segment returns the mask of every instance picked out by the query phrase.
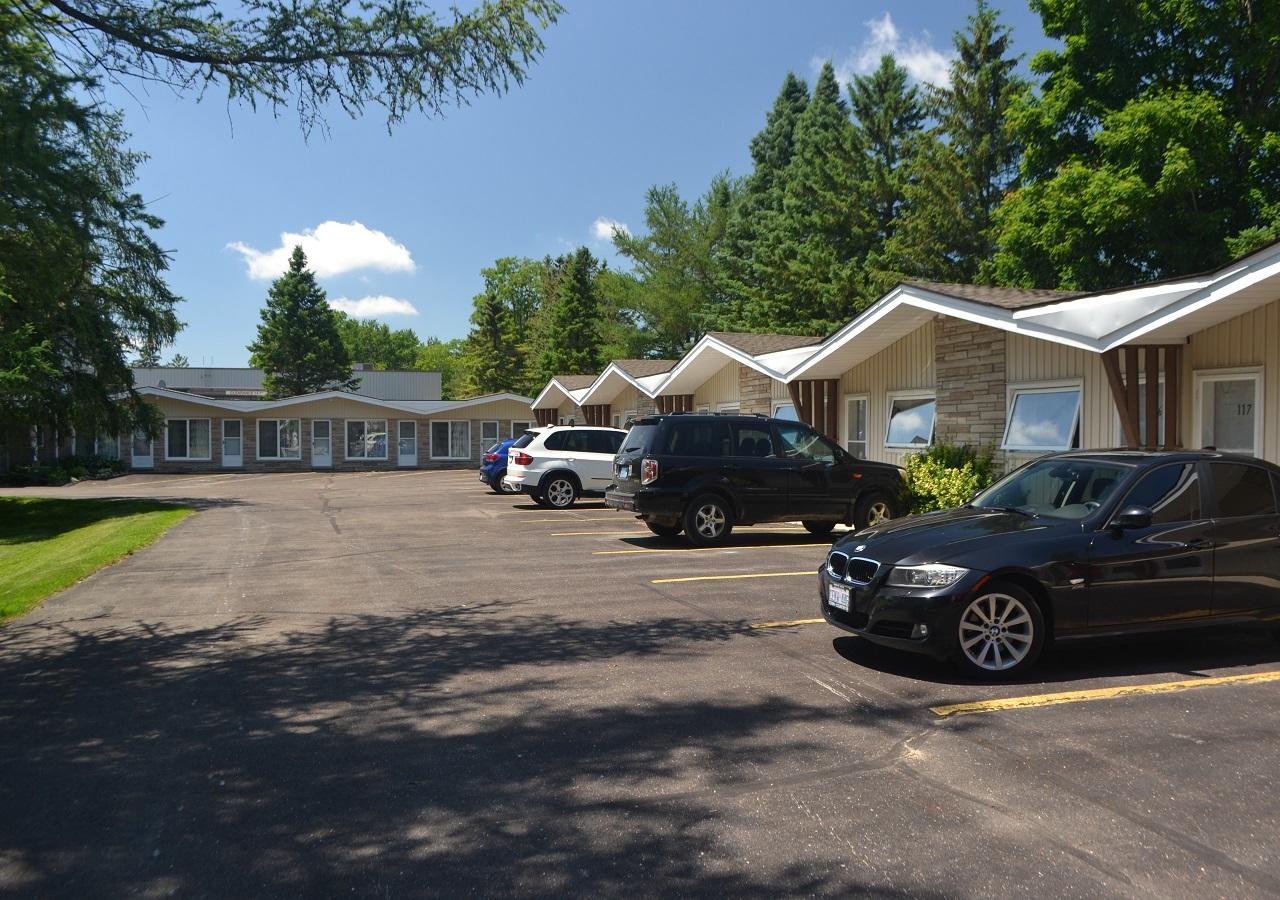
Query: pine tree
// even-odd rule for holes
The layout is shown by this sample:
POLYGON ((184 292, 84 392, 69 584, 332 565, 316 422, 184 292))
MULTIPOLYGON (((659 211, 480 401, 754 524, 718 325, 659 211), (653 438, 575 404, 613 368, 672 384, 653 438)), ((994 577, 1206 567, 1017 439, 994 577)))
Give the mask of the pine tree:
POLYGON ((869 75, 855 76, 848 90, 859 145, 868 158, 876 225, 875 241, 887 241, 892 235, 906 188, 906 167, 910 151, 925 116, 918 88, 908 85, 909 73, 886 53, 875 71, 869 75))
POLYGON ((264 369, 264 385, 268 398, 295 396, 322 390, 352 390, 360 383, 351 374, 351 359, 338 333, 336 317, 327 302, 325 292, 317 283, 313 272, 306 268, 306 258, 301 247, 295 247, 291 256, 288 271, 274 281, 268 293, 267 305, 262 311, 256 340, 249 345, 251 365, 264 369))
POLYGON ((953 36, 957 57, 952 65, 950 86, 935 91, 930 103, 939 125, 920 142, 912 160, 910 185, 899 225, 888 254, 891 267, 908 277, 967 282, 977 280, 996 250, 995 214, 1006 193, 1016 188, 1022 147, 1010 123, 1009 112, 1029 90, 1029 83, 1016 73, 1021 56, 1011 55, 1012 34, 985 0, 980 0, 965 29, 953 36))
POLYGON ((472 328, 466 342, 466 352, 469 359, 473 393, 484 394, 513 390, 515 386, 518 359, 510 321, 510 313, 491 283, 486 285, 486 291, 474 298, 474 310, 470 318, 472 328))
POLYGON ((597 262, 587 248, 581 246, 568 260, 564 270, 558 279, 558 292, 548 311, 543 343, 537 362, 537 369, 543 381, 557 374, 595 374, 601 365, 600 352, 601 303, 595 284, 597 262))
POLYGON ((797 333, 822 334, 849 318, 857 309, 865 290, 864 265, 874 224, 870 211, 866 159, 857 146, 856 137, 830 61, 821 70, 812 97, 796 124, 793 156, 786 171, 782 214, 761 243, 762 286, 745 312, 748 327, 797 333))
POLYGON ((703 329, 740 330, 746 319, 745 309, 760 293, 765 274, 762 270, 761 244, 782 213, 786 171, 793 155, 796 124, 810 101, 806 83, 789 72, 761 131, 750 142, 753 170, 743 183, 740 197, 732 201, 731 214, 717 252, 721 283, 716 302, 703 309, 699 318, 703 329))

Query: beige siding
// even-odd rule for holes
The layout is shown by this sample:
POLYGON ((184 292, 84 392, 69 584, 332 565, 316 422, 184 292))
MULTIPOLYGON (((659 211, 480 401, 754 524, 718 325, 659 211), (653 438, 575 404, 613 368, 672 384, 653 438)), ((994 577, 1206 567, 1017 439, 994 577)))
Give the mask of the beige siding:
POLYGON ((694 392, 694 401, 695 409, 701 406, 708 406, 714 413, 721 404, 736 403, 740 401, 739 363, 730 361, 694 392))
MULTIPOLYGON (((1107 448, 1116 446, 1120 442, 1117 436, 1118 420, 1100 354, 1010 333, 1007 340, 1007 379, 1010 386, 1069 380, 1082 381, 1082 396, 1080 416, 1081 448, 1107 448)), ((1030 453, 1009 453, 1009 466, 1013 467, 1040 454, 1030 453)))
POLYGON ((775 404, 783 402, 790 404, 791 400, 787 384, 784 382, 771 379, 771 397, 775 404))
POLYGON ((1276 301, 1192 336, 1185 351, 1181 382, 1181 402, 1180 430, 1183 443, 1190 447, 1199 446, 1201 436, 1195 431, 1194 386, 1194 373, 1237 368, 1262 368, 1263 458, 1273 462, 1280 462, 1280 301, 1276 301))
POLYGON ((930 322, 848 371, 840 377, 841 406, 840 411, 840 428, 842 443, 847 436, 847 411, 844 399, 846 395, 863 394, 868 396, 868 455, 871 459, 901 464, 909 451, 885 448, 883 444, 887 424, 888 392, 915 389, 933 389, 935 385, 934 368, 934 325, 930 322))

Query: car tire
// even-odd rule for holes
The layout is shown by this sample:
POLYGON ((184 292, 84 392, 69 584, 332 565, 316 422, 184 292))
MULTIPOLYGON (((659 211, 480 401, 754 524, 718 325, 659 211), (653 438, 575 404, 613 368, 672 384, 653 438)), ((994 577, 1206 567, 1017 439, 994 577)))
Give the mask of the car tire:
POLYGON ((578 486, 572 477, 566 474, 554 474, 548 478, 540 488, 540 494, 543 499, 544 505, 554 509, 567 509, 573 506, 579 494, 578 486))
POLYGON ((645 522, 646 527, 655 535, 660 537, 669 539, 677 537, 683 532, 683 525, 667 525, 651 522, 645 522))
POLYGON ((696 497, 686 507, 683 517, 683 529, 689 542, 700 547, 709 547, 722 545, 726 542, 733 528, 733 515, 728 502, 719 494, 704 494, 696 497))
POLYGON ((801 523, 807 532, 814 535, 826 535, 831 533, 835 527, 835 523, 829 522, 805 520, 801 523))
POLYGON ((854 519, 854 528, 859 530, 880 524, 893 518, 893 507, 890 497, 882 491, 872 490, 863 494, 858 500, 855 506, 854 519))
POLYGON ((515 494, 520 492, 519 488, 508 484, 505 480, 507 474, 506 470, 502 470, 495 479, 498 485, 496 492, 503 494, 515 494))
POLYGON ((984 679, 993 680, 1017 677, 1032 667, 1042 652, 1047 636, 1045 620, 1038 602, 1027 590, 1014 583, 996 580, 987 584, 964 605, 956 622, 956 644, 952 659, 967 674, 984 679))

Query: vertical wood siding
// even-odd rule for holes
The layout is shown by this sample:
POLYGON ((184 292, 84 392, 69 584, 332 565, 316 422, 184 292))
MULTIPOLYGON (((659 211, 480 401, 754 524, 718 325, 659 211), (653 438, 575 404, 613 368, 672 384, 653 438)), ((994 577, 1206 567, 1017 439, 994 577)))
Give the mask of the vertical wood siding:
POLYGON ((896 342, 862 363, 845 372, 840 378, 840 408, 839 412, 841 443, 846 439, 848 426, 845 395, 864 394, 868 396, 868 458, 901 465, 909 451, 885 448, 883 444, 887 425, 888 407, 887 392, 914 389, 933 389, 935 385, 934 362, 934 324, 930 322, 896 342))
POLYGON ((713 413, 719 405, 727 403, 738 403, 740 399, 739 378, 738 371, 740 364, 735 361, 729 361, 713 376, 695 390, 694 395, 695 410, 698 406, 707 405, 713 413))
MULTIPOLYGON (((1109 448, 1117 445, 1117 417, 1100 354, 1036 339, 1028 336, 1010 333, 1007 338, 1006 363, 1008 386, 1014 386, 1078 378, 1083 383, 1080 416, 1080 440, 1082 448, 1109 448)), ((1007 453, 1009 469, 1041 454, 1035 453, 1007 453)))

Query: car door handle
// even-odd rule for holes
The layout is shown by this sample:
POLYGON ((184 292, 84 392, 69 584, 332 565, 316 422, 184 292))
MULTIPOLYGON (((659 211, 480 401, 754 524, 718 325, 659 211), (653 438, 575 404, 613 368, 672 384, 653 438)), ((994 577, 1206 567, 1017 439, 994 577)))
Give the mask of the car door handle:
POLYGON ((1212 549, 1214 545, 1213 541, 1206 539, 1195 539, 1182 544, 1186 549, 1197 550, 1205 550, 1212 549))

